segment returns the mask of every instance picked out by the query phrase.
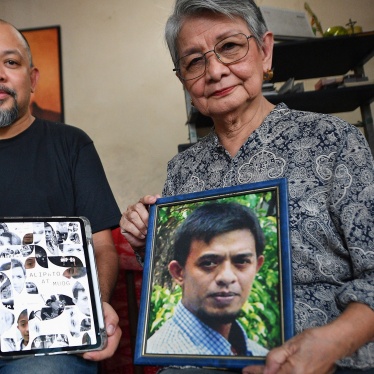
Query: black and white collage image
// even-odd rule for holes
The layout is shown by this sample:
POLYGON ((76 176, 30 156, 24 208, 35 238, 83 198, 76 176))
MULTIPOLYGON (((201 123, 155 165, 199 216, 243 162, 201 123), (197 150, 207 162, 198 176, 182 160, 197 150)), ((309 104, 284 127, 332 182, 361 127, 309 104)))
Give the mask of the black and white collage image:
POLYGON ((77 347, 96 343, 96 336, 92 319, 92 304, 89 287, 81 226, 79 222, 38 222, 0 222, 0 346, 1 352, 10 352, 26 350, 36 350, 50 348, 77 347))

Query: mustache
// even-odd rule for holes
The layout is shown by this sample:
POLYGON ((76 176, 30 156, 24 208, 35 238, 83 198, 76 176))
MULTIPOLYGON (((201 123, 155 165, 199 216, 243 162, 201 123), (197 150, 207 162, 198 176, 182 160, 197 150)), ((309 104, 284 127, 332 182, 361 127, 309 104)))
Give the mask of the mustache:
POLYGON ((0 84, 0 91, 2 91, 10 95, 14 98, 16 98, 16 91, 13 90, 5 86, 0 84))

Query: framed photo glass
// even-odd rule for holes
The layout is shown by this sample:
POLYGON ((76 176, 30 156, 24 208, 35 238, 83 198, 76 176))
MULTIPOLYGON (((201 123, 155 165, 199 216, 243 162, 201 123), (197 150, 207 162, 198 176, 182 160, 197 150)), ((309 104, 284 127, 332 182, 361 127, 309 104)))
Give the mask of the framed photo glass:
POLYGON ((294 332, 293 304, 288 214, 287 184, 286 179, 268 181, 158 199, 150 208, 142 291, 135 354, 135 364, 166 366, 170 365, 230 368, 241 368, 250 364, 263 364, 269 350, 284 343, 294 332))

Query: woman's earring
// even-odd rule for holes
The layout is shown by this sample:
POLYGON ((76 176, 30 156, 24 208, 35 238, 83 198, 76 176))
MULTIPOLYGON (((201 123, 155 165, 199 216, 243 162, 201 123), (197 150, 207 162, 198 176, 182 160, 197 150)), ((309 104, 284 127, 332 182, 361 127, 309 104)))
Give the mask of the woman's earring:
POLYGON ((273 78, 274 74, 272 69, 268 69, 266 73, 265 71, 263 75, 263 80, 265 81, 269 81, 273 78))
POLYGON ((194 106, 194 104, 191 98, 190 100, 190 104, 193 108, 194 106))

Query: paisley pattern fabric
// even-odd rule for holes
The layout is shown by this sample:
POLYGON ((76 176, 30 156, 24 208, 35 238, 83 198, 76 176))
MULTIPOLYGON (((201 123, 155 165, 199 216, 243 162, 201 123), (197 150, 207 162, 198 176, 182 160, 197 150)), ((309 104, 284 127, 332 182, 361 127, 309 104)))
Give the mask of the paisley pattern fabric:
MULTIPOLYGON (((335 116, 291 110, 284 104, 279 104, 267 117, 258 129, 250 136, 233 159, 220 144, 214 131, 197 143, 173 158, 168 164, 168 172, 163 195, 169 196, 286 177, 288 181, 289 197, 290 228, 295 305, 296 333, 309 328, 323 325, 339 316, 346 306, 353 301, 364 303, 374 308, 374 167, 372 155, 364 137, 358 129, 335 116)), ((353 355, 340 361, 340 366, 364 369, 374 367, 374 342, 366 345, 353 355)))

